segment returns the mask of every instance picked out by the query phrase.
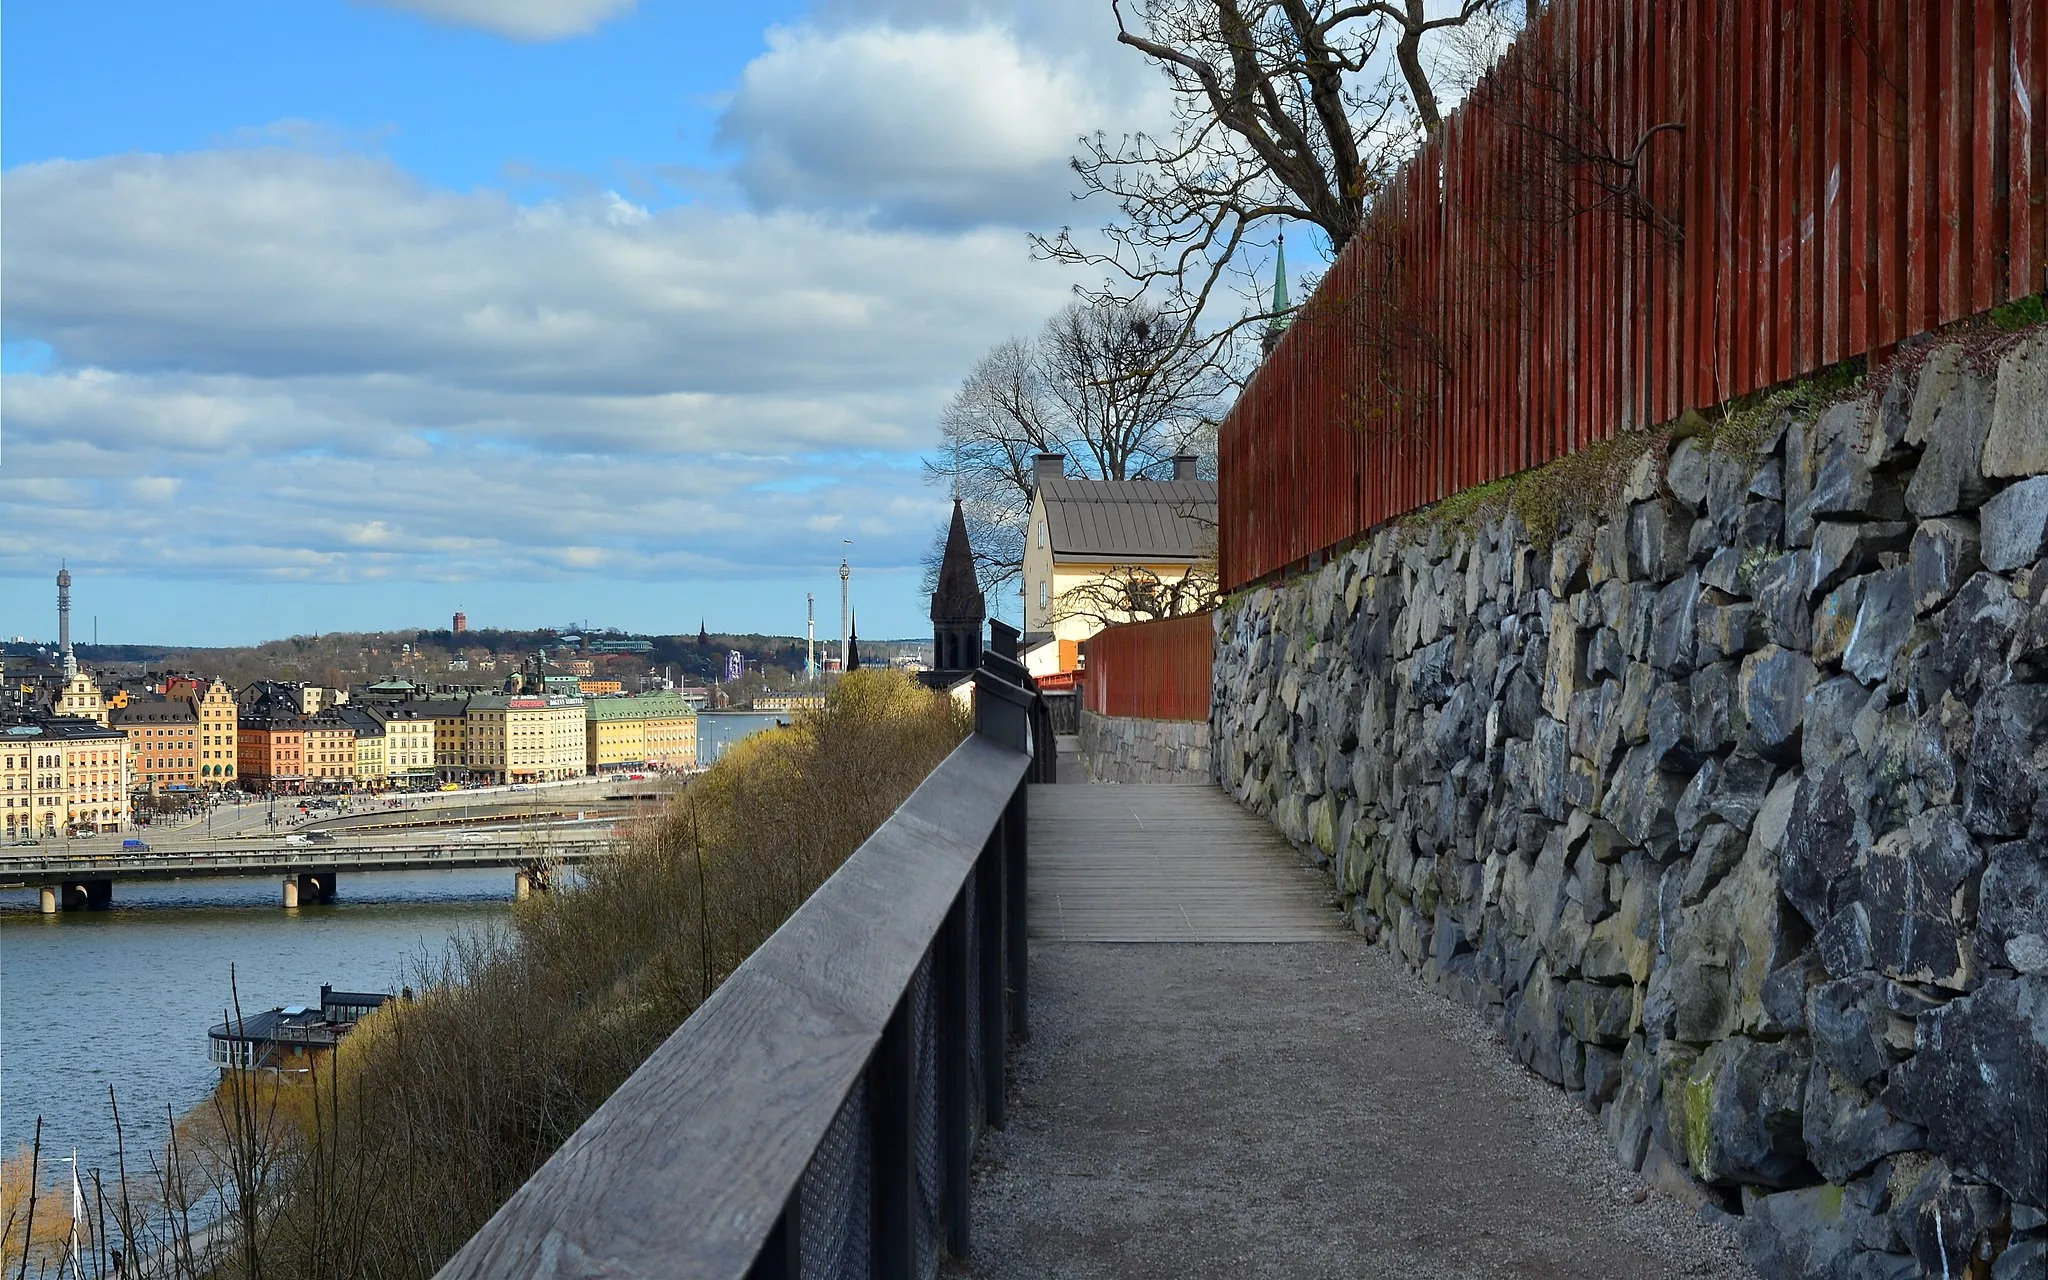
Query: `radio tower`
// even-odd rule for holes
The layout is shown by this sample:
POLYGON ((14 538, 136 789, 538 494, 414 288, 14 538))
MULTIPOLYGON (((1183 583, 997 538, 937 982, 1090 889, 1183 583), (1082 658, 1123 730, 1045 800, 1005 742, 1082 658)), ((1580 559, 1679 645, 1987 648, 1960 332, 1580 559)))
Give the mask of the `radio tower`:
POLYGON ((849 650, 849 590, 850 566, 847 560, 843 557, 839 572, 842 584, 842 599, 840 645, 841 672, 845 673, 849 650))
POLYGON ((70 637, 70 591, 72 580, 67 567, 61 566, 57 577, 58 597, 59 645, 61 653, 64 680, 68 682, 79 673, 70 637))
POLYGON ((807 591, 807 638, 805 674, 807 682, 814 681, 817 676, 815 660, 815 594, 807 591))

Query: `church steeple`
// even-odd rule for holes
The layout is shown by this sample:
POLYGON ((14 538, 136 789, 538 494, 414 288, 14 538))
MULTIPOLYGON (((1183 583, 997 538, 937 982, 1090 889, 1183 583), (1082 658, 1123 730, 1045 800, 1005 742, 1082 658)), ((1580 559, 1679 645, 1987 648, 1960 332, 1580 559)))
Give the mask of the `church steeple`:
POLYGON ((1274 279, 1269 310, 1272 314, 1266 325, 1261 341, 1262 354, 1269 354, 1273 349, 1288 326, 1289 320, 1287 314, 1291 309, 1284 254, 1284 232, 1278 238, 1274 279))
POLYGON ((941 671, 966 671, 978 666, 986 613, 984 594, 980 590, 961 502, 956 497, 930 612, 934 627, 934 669, 941 671))
POLYGON ((857 621, 857 611, 853 611, 850 615, 848 654, 846 669, 852 671, 861 668, 861 663, 858 648, 857 621))
POLYGON ((710 638, 704 621, 700 616, 700 630, 697 639, 698 647, 705 648, 710 648, 710 638))

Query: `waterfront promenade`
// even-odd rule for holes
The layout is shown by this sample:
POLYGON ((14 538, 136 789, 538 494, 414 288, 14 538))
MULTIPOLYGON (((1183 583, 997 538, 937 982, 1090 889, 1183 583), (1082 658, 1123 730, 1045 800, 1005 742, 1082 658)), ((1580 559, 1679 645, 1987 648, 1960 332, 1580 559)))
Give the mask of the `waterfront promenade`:
POLYGON ((1008 1125, 987 1135, 975 1164, 973 1277, 1030 1277, 1749 1277, 1725 1233, 1694 1224, 1692 1207, 1652 1193, 1616 1165, 1597 1126, 1547 1084, 1529 1077, 1473 1015, 1420 986, 1339 923, 1326 880, 1264 823, 1210 787, 1038 786, 1030 789, 1032 1036, 1016 1054, 1008 1125))

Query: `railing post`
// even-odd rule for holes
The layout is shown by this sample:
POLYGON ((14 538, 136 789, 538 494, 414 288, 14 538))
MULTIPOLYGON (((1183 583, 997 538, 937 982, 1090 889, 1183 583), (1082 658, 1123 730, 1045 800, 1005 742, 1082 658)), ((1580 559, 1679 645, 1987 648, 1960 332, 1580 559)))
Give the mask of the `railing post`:
POLYGON ((969 1192, 973 1137, 969 1003, 970 962, 967 912, 974 908, 963 887, 941 925, 935 957, 938 1095, 940 1107, 942 1212, 947 1250, 956 1258, 966 1259, 970 1248, 969 1192))
POLYGON ((1026 834, 1026 810, 1028 787, 1020 783, 1005 811, 1002 821, 1004 835, 1006 914, 1005 939, 1007 947, 1010 1032, 1020 1040, 1029 1037, 1028 998, 1028 900, 1026 834))
POLYGON ((1006 836, 1005 823, 999 819, 984 845, 976 877, 980 974, 980 1004, 984 1109, 988 1125, 1000 1129, 1007 1123, 1006 1102, 1005 934, 1006 836))
POLYGON ((905 989, 887 1023, 870 1065, 872 1114, 870 1134, 871 1172, 870 1276, 877 1280, 909 1280, 915 1273, 917 1232, 916 1059, 913 986, 905 989))

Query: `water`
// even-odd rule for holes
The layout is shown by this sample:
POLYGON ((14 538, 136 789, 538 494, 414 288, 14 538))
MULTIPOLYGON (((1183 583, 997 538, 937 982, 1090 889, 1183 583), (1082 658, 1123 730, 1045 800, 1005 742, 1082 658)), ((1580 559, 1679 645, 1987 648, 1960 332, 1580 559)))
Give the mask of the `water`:
POLYGON ((78 1148, 82 1165, 112 1172, 115 1141, 107 1094, 110 1083, 118 1093, 131 1166, 167 1139, 167 1111, 181 1115, 205 1099, 219 1077, 207 1058, 206 1032, 229 1008, 231 964, 244 1013, 317 1000, 323 982, 340 989, 396 992, 421 958, 440 955, 451 936, 492 931, 508 920, 513 873, 507 869, 344 874, 337 904, 284 912, 276 876, 115 884, 114 910, 42 916, 35 891, 0 891, 0 1153, 27 1147, 41 1114, 45 1156, 78 1148))
POLYGON ((698 764, 705 767, 716 762, 726 749, 742 739, 769 728, 788 725, 793 722, 794 712, 775 712, 726 711, 722 712, 700 712, 697 718, 698 734, 698 764))

